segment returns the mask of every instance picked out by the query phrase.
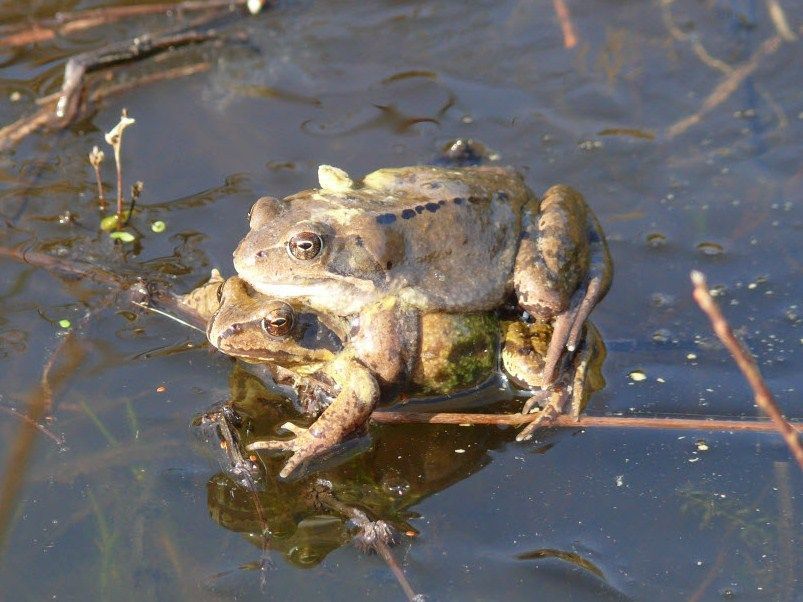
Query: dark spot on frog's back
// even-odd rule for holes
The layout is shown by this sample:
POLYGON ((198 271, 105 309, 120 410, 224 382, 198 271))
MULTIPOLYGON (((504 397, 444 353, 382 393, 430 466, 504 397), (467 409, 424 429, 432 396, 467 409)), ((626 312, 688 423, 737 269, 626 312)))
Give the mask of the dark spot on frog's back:
POLYGON ((382 225, 387 225, 391 224, 395 222, 397 218, 395 214, 389 213, 384 213, 376 216, 376 222, 382 225))
POLYGON ((415 210, 411 209, 404 209, 401 214, 402 219, 410 219, 416 216, 417 215, 415 210))
POLYGON ((438 203, 432 202, 430 202, 425 205, 426 210, 433 213, 437 211, 440 207, 438 203))
POLYGON ((465 201, 466 200, 460 197, 457 197, 451 200, 456 205, 462 205, 465 201))

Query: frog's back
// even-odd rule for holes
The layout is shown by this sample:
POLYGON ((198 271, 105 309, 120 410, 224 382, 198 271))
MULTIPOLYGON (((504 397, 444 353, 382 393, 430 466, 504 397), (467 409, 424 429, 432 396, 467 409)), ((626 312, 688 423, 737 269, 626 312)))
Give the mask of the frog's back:
POLYGON ((387 230, 405 238, 405 258, 392 272, 393 281, 405 300, 415 305, 447 311, 478 310, 494 307, 500 303, 508 292, 508 279, 513 267, 521 226, 522 205, 535 198, 518 174, 508 168, 490 167, 453 169, 421 167, 382 169, 367 175, 363 182, 365 186, 387 193, 394 200, 393 209, 372 215, 377 230, 387 230))

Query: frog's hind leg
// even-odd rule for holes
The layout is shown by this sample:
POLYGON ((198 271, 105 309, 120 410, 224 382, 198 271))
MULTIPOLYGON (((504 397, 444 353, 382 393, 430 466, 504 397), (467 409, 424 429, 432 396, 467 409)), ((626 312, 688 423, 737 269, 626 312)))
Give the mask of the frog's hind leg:
MULTIPOLYGON (((590 259, 587 279, 575 296, 580 300, 573 312, 572 326, 567 339, 566 348, 570 351, 574 351, 578 346, 584 325, 593 308, 603 299, 609 290, 613 275, 613 268, 607 243, 597 218, 589 211, 589 244, 590 259)), ((596 328, 592 326, 596 337, 600 338, 596 328)))
POLYGON ((573 352, 578 348, 586 321, 594 307, 603 299, 609 290, 612 277, 612 264, 608 247, 599 222, 587 206, 585 235, 588 241, 588 267, 585 275, 572 295, 569 307, 556 315, 553 325, 554 331, 545 359, 544 378, 547 383, 554 381, 559 363, 565 351, 573 352))

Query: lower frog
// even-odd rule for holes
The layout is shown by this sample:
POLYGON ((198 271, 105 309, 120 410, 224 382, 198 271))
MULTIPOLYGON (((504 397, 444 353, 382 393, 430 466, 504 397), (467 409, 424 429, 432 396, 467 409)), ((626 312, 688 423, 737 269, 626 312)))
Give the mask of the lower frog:
MULTIPOLYGON (((283 425, 295 438, 255 442, 248 449, 284 450, 293 452, 279 475, 285 478, 307 461, 325 454, 350 435, 363 429, 379 400, 401 390, 409 397, 452 394, 476 387, 489 380, 500 365, 514 383, 533 390, 545 385, 544 360, 551 333, 550 326, 516 321, 502 322, 494 313, 424 313, 407 323, 393 323, 400 344, 395 351, 403 358, 404 376, 390 381, 383 377, 384 346, 381 354, 364 334, 365 323, 353 324, 298 304, 292 305, 256 292, 243 280, 235 276, 218 288, 219 307, 209 322, 207 333, 210 342, 224 353, 267 366, 280 383, 291 384, 305 401, 308 412, 315 414, 326 406, 308 429, 289 422, 283 425)), ((554 385, 531 396, 523 411, 532 411, 538 402, 549 397, 547 408, 517 438, 529 438, 536 427, 558 414, 567 398, 572 397, 572 414, 579 414, 586 391, 584 384, 589 361, 600 342, 593 326, 589 326, 585 341, 554 385)), ((381 324, 370 324, 373 334, 381 324)), ((371 315, 360 317, 370 321, 371 315)))

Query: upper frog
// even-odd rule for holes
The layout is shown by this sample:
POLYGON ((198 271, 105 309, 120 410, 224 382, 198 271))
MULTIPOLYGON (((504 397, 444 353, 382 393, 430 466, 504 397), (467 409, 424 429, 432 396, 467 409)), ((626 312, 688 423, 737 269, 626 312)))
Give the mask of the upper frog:
POLYGON ((317 309, 348 316, 391 294, 415 306, 438 311, 483 310, 497 306, 505 298, 518 244, 522 207, 534 197, 517 174, 507 169, 486 167, 457 169, 418 167, 378 170, 355 183, 342 170, 329 166, 319 167, 319 188, 303 191, 280 200, 268 196, 257 201, 250 213, 250 230, 234 252, 234 264, 239 275, 265 294, 302 300, 317 309))
MULTIPOLYGON (((578 344, 586 316, 608 289, 611 273, 609 254, 600 226, 580 194, 566 186, 553 186, 540 200, 513 170, 501 167, 446 168, 423 166, 379 169, 356 182, 337 167, 319 167, 319 188, 303 191, 280 200, 268 196, 257 201, 251 211, 250 230, 233 254, 238 274, 262 294, 303 302, 316 310, 343 316, 362 314, 372 306, 392 298, 392 311, 456 312, 481 311, 500 307, 514 292, 520 306, 540 322, 554 322, 555 332, 546 358, 545 379, 554 380, 564 347, 573 350, 578 344)), ((378 321, 391 348, 398 347, 399 315, 378 321)), ((363 326, 367 338, 377 338, 380 332, 363 326)), ((388 374, 402 370, 401 364, 388 369, 388 374)))
MULTIPOLYGON (((296 434, 292 440, 262 442, 252 447, 294 451, 281 473, 285 477, 307 460, 325 453, 353 432, 362 429, 383 393, 402 390, 408 396, 450 394, 478 385, 493 374, 498 364, 501 338, 505 341, 501 349, 502 366, 516 383, 530 389, 543 386, 544 352, 549 339, 549 326, 527 325, 518 321, 501 323, 493 312, 458 314, 435 312, 407 315, 407 336, 398 352, 404 359, 405 370, 389 379, 376 367, 372 347, 358 344, 362 337, 362 323, 353 324, 346 330, 341 320, 298 303, 290 304, 258 293, 241 278, 228 279, 220 289, 220 306, 209 322, 207 333, 210 342, 226 354, 265 364, 285 382, 290 382, 300 395, 317 402, 306 406, 313 413, 317 413, 321 397, 334 398, 308 430, 288 422, 284 427, 296 434)), ((572 381, 573 411, 578 414, 584 391, 583 383, 589 346, 579 353, 567 375, 572 381)), ((551 396, 544 418, 549 419, 560 410, 568 391, 560 387, 533 396, 524 407, 527 412, 544 396, 551 396)), ((525 430, 521 436, 528 437, 532 430, 525 430)))

